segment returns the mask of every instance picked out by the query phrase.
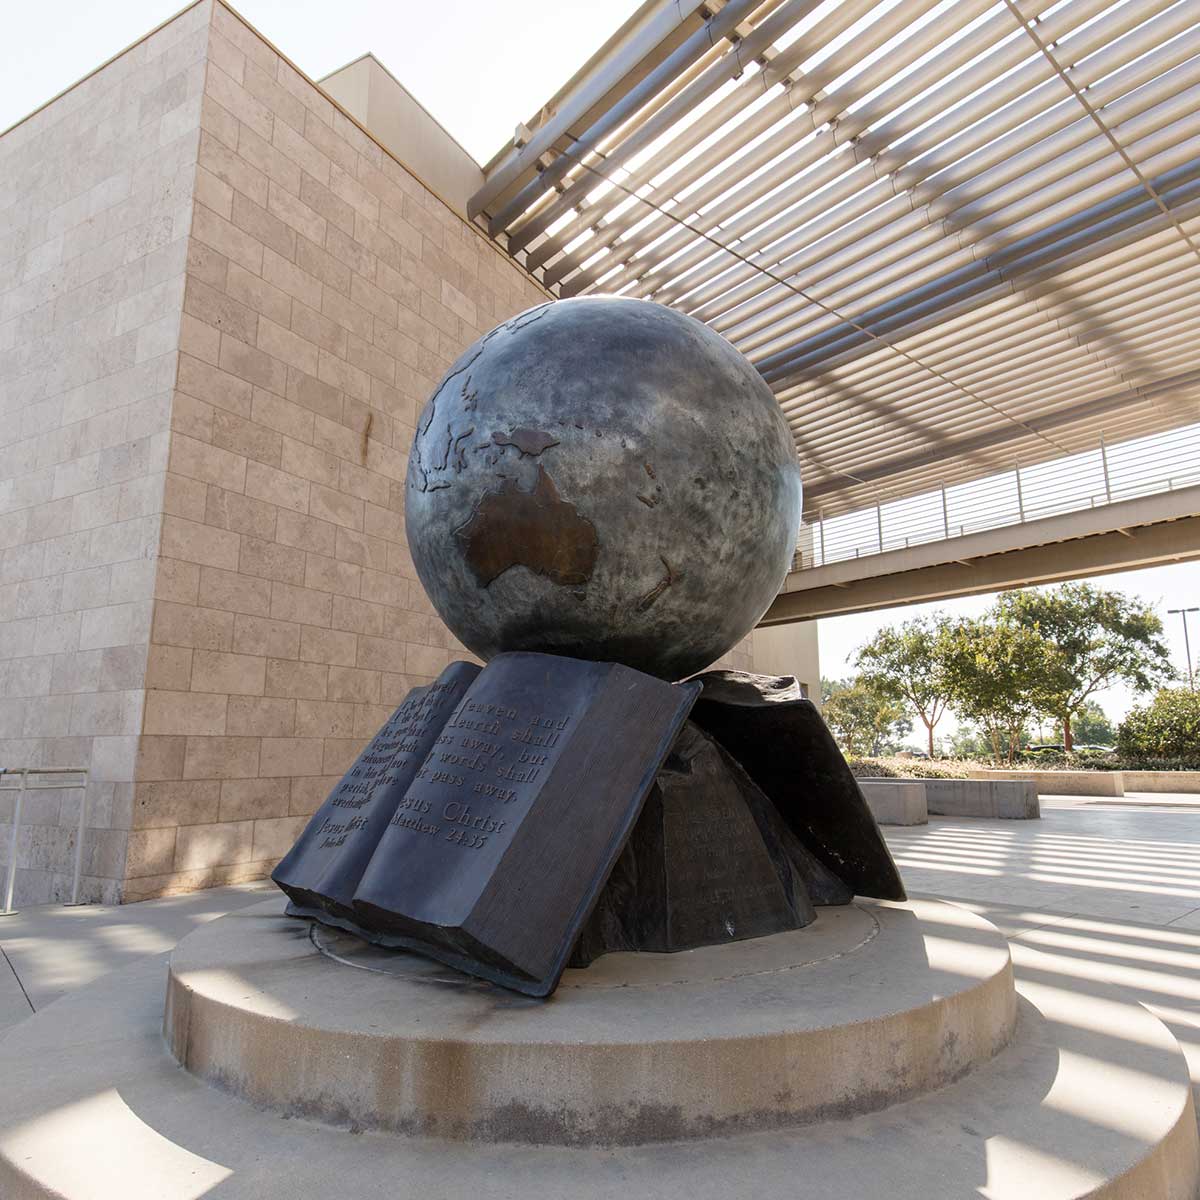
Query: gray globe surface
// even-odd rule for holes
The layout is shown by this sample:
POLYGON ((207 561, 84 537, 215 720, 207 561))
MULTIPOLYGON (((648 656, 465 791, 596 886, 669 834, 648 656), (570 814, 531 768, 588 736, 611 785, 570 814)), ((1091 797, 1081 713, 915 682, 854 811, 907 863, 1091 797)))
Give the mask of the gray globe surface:
POLYGON ((622 663, 672 681, 705 669, 749 633, 778 592, 791 562, 801 515, 801 481, 792 438, 771 391, 749 362, 723 338, 693 318, 652 302, 616 297, 589 297, 545 303, 501 325, 471 346, 444 377, 419 417, 407 475, 406 526, 410 549, 421 582, 442 619, 463 644, 486 661, 501 651, 528 650, 622 663))

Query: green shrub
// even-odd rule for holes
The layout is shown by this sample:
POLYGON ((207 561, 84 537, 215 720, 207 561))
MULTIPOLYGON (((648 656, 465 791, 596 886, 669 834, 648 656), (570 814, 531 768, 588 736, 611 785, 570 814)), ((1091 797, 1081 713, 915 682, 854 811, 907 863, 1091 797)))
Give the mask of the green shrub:
POLYGON ((899 778, 899 773, 887 764, 875 759, 848 758, 848 764, 853 774, 858 778, 899 778))
POLYGON ((855 777, 862 778, 932 779, 967 778, 970 770, 984 765, 973 761, 952 761, 944 760, 933 762, 926 760, 895 757, 882 758, 852 758, 847 761, 855 777))
MULTIPOLYGON (((1163 757, 1159 756, 1088 753, 1061 754, 1050 756, 1042 755, 1014 764, 1014 770, 1043 771, 1099 770, 1135 771, 1200 770, 1200 751, 1189 755, 1163 757)), ((928 779, 953 778, 970 778, 970 771, 993 768, 990 762, 967 759, 943 759, 934 761, 890 757, 886 758, 849 758, 848 762, 853 774, 860 778, 928 779)))
POLYGON ((1134 760, 1165 759, 1200 762, 1200 694, 1182 688, 1160 689, 1149 706, 1133 708, 1119 727, 1117 737, 1118 751, 1122 757, 1134 760))
POLYGON ((1111 756, 1111 766, 1113 770, 1136 771, 1161 771, 1182 770, 1193 771, 1200 770, 1200 752, 1191 755, 1164 757, 1138 755, 1134 756, 1126 756, 1119 754, 1111 756))
POLYGON ((1119 755, 1101 751, 1074 751, 1069 753, 1063 752, 1054 753, 1044 752, 1033 754, 1024 753, 1018 756, 1018 761, 1014 764, 1015 768, 1034 771, 1045 770, 1076 770, 1099 771, 1123 769, 1119 755))

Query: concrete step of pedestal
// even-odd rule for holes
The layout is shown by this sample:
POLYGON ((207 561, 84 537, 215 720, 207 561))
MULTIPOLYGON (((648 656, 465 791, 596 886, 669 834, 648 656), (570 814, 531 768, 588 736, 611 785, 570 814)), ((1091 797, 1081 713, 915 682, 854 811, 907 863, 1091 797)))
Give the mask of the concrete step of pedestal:
POLYGON ((558 994, 549 1002, 522 997, 414 955, 378 949, 346 934, 286 918, 277 899, 214 922, 183 939, 171 958, 166 1027, 172 1052, 189 1070, 254 1102, 291 1113, 359 1127, 468 1140, 622 1145, 742 1132, 871 1111, 942 1085, 989 1059, 1011 1039, 1016 1007, 1008 945, 993 925, 959 907, 934 900, 825 908, 806 929, 668 955, 616 953, 565 974, 558 994))
MULTIPOLYGON (((256 1107, 190 1075, 173 1061, 160 1036, 165 963, 161 957, 71 995, 11 1030, 0 1042, 0 1193, 7 1200, 321 1200, 336 1195, 362 1200, 449 1200, 475 1195, 504 1200, 547 1194, 581 1200, 720 1200, 751 1195, 757 1200, 822 1200, 847 1195, 863 1200, 1069 1200, 1194 1200, 1200 1175, 1195 1116, 1183 1057, 1166 1027, 1139 1005, 1066 992, 1033 973, 1024 983, 1017 1034, 1002 1052, 955 1083, 877 1113, 791 1129, 615 1149, 460 1142, 335 1128, 256 1107)), ((436 1023, 444 990, 431 983, 426 1016, 436 1023)), ((295 1016, 281 1007, 275 1018, 285 1025, 295 1016)))

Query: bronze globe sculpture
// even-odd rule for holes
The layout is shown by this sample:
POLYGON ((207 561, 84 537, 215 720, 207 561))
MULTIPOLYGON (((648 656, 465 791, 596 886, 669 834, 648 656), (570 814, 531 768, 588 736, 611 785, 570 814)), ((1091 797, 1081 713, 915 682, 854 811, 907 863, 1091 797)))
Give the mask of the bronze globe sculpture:
POLYGON ((793 442, 773 394, 751 364, 723 338, 693 318, 652 302, 616 297, 593 297, 546 303, 502 324, 470 347, 452 366, 420 414, 407 476, 406 529, 417 573, 438 613, 463 644, 486 661, 502 651, 525 650, 622 663, 671 681, 705 669, 751 631, 781 587, 794 551, 801 511, 801 482, 793 442))

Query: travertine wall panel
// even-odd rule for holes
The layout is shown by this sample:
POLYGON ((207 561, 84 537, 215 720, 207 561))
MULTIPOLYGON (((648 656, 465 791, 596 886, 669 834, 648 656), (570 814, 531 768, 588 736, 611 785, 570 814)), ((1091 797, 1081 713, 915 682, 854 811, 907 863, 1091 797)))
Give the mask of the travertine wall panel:
MULTIPOLYGON (((0 138, 0 766, 66 765, 90 768, 83 896, 111 900, 120 898, 132 812, 135 754, 141 723, 172 386, 174 382, 210 13, 207 2, 191 9, 0 138)), ((18 853, 17 902, 30 905, 69 895, 79 792, 40 792, 26 804, 18 853)), ((0 827, 0 879, 7 865, 8 830, 0 827)), ((5 796, 0 822, 11 821, 11 796, 5 796)))
POLYGON ((414 573, 403 536, 403 482, 415 415, 460 350, 498 322, 544 299, 536 285, 416 180, 232 13, 214 5, 198 143, 196 183, 164 499, 160 564, 146 680, 147 692, 126 898, 262 875, 272 867, 341 772, 411 687, 428 681, 461 651, 432 611, 414 573))

